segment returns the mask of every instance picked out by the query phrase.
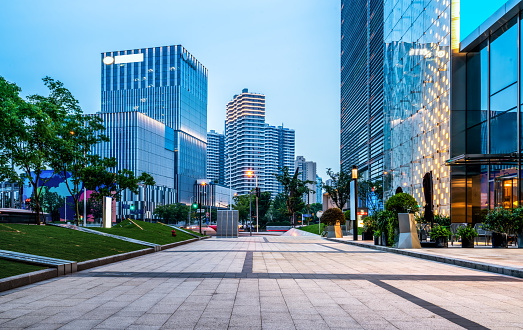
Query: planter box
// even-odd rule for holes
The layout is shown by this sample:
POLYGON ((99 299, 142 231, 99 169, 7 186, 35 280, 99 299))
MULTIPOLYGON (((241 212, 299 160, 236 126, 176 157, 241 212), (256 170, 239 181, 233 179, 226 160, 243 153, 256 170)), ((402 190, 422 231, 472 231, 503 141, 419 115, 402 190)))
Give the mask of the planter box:
POLYGON ((519 232, 517 236, 517 240, 518 248, 523 248, 523 232, 519 232))
POLYGON ((462 248, 474 248, 474 239, 469 240, 465 238, 462 237, 461 240, 462 244, 462 248))
POLYGON ((342 230, 341 226, 337 225, 339 226, 327 226, 327 238, 343 238, 342 230))
POLYGON ((381 239, 380 244, 382 246, 387 246, 387 240, 388 234, 387 232, 383 232, 381 235, 381 239))
POLYGON ((373 240, 373 231, 366 231, 368 232, 363 232, 362 235, 362 240, 373 240))
POLYGON ((435 239, 435 247, 438 248, 448 248, 448 237, 439 237, 435 239))
POLYGON ((508 239, 506 234, 502 233, 497 233, 493 232, 492 235, 492 247, 495 248, 507 248, 508 246, 508 239))
POLYGON ((382 237, 376 236, 374 236, 374 245, 380 245, 380 238, 382 237))

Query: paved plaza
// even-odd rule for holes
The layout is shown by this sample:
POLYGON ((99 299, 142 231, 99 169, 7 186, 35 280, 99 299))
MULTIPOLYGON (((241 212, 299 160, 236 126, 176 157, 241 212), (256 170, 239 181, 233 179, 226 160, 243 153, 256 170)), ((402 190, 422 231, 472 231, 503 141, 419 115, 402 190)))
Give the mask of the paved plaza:
POLYGON ((85 271, 0 294, 0 328, 57 329, 342 329, 445 329, 523 328, 523 280, 329 241, 316 237, 253 237, 233 239, 209 239, 144 256, 85 271))

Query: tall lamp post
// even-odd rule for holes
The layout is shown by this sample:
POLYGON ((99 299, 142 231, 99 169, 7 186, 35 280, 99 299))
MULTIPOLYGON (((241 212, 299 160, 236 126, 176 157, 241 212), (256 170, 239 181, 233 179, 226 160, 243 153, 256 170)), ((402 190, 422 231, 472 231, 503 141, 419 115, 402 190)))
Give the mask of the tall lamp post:
POLYGON ((203 188, 204 190, 206 183, 204 180, 200 185, 201 185, 201 190, 198 197, 199 197, 199 207, 198 212, 200 213, 199 218, 199 233, 202 234, 202 229, 201 231, 202 223, 202 217, 201 213, 202 201, 203 188))
MULTIPOLYGON (((254 176, 256 181, 256 217, 257 223, 256 230, 257 228, 257 233, 259 233, 259 229, 258 212, 258 193, 259 195, 257 180, 257 175, 252 171, 248 171, 247 174, 249 177, 254 176)), ((251 222, 252 224, 252 221, 251 222)))
POLYGON ((353 187, 353 192, 351 200, 351 217, 353 220, 353 240, 356 241, 358 240, 357 213, 358 205, 357 184, 357 179, 358 173, 357 166, 353 164, 352 171, 352 178, 353 182, 352 189, 353 187))

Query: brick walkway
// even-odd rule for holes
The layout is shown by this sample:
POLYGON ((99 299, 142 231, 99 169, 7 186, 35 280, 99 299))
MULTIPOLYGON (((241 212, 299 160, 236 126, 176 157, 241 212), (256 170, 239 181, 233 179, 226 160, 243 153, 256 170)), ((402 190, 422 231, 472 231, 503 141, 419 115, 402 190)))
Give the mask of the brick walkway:
POLYGON ((523 328, 523 280, 458 267, 324 240, 314 237, 243 237, 236 239, 210 239, 117 263, 0 294, 0 328, 63 329, 160 329, 390 329, 523 328))

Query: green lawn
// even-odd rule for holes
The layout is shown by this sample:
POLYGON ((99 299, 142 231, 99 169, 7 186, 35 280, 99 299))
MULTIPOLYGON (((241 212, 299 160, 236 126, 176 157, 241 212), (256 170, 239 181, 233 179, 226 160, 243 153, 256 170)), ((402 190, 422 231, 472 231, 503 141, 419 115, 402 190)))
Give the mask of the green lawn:
POLYGON ((46 269, 46 267, 31 265, 23 263, 0 259, 0 279, 8 277, 22 274, 39 270, 46 269))
POLYGON ((143 230, 138 227, 128 220, 124 220, 111 228, 89 228, 96 230, 112 234, 131 238, 162 245, 186 240, 194 238, 194 237, 181 231, 176 231, 177 236, 173 238, 171 232, 174 228, 158 223, 150 223, 137 220, 133 220, 137 225, 143 228, 143 230))
POLYGON ((143 246, 108 237, 81 232, 69 229, 52 226, 42 226, 19 224, 0 224, 0 249, 32 254, 74 261, 84 261, 108 256, 138 250, 146 248, 143 246))
MULTIPOLYGON (((299 229, 308 232, 312 233, 317 234, 319 235, 318 228, 319 225, 317 224, 313 224, 315 225, 311 225, 298 228, 299 229)), ((321 229, 320 233, 323 232, 325 225, 326 224, 321 223, 321 229)))

